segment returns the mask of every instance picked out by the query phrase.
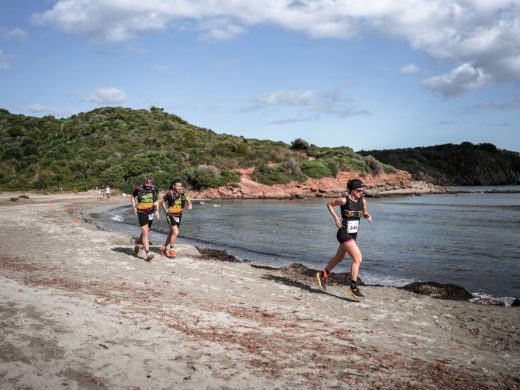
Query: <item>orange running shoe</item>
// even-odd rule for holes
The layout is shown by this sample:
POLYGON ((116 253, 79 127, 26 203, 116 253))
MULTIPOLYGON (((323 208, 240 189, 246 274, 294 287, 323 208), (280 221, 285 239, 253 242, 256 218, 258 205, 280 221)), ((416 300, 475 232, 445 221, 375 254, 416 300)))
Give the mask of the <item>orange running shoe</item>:
POLYGON ((317 283, 321 290, 325 291, 327 287, 328 281, 328 274, 326 270, 322 271, 324 272, 317 272, 316 275, 316 279, 317 283))
POLYGON ((166 257, 167 257, 166 248, 165 246, 161 246, 160 251, 161 249, 161 254, 166 257))
POLYGON ((168 252, 168 256, 171 257, 176 257, 176 251, 174 249, 170 249, 168 252))

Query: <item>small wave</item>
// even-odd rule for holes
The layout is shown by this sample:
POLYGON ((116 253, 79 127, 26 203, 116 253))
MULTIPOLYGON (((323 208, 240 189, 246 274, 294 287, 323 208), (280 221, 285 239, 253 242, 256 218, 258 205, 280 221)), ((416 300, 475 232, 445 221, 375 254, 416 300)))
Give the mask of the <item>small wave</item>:
POLYGON ((213 207, 221 207, 221 205, 219 204, 214 204, 213 207))
POLYGON ((363 282, 370 285, 379 285, 391 287, 400 287, 418 281, 415 279, 405 278, 396 276, 384 275, 371 274, 367 272, 362 277, 363 282))
POLYGON ((205 202, 201 201, 198 203, 202 205, 207 204, 205 202))
POLYGON ((475 302, 479 299, 489 299, 499 301, 504 303, 506 307, 511 307, 513 302, 516 299, 513 297, 499 297, 484 293, 476 292, 474 293, 472 293, 472 294, 474 298, 470 299, 471 302, 475 302))

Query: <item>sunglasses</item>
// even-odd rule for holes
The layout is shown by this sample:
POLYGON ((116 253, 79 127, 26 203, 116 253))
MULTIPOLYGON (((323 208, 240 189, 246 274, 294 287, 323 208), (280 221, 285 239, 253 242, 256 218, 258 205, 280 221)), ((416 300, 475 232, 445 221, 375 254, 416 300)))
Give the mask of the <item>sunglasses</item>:
POLYGON ((355 192, 359 193, 363 193, 364 191, 364 189, 356 189, 355 192))

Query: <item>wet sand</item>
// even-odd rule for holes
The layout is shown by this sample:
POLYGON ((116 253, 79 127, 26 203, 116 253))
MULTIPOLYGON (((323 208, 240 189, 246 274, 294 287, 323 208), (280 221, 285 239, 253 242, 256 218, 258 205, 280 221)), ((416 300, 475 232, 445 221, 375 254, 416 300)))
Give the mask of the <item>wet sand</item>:
POLYGON ((177 259, 168 259, 159 255, 158 245, 153 247, 157 257, 149 263, 134 255, 130 235, 100 230, 88 221, 88 210, 101 210, 129 200, 117 197, 106 202, 96 194, 30 195, 28 199, 9 200, 16 194, 0 194, 0 389, 42 388, 115 388, 119 389, 204 388, 514 388, 520 388, 520 309, 439 300, 394 288, 369 286, 364 288, 365 300, 357 302, 347 298, 342 287, 331 287, 325 292, 319 291, 312 280, 295 280, 281 271, 253 267, 245 263, 224 262, 200 256, 193 246, 179 245, 177 259))

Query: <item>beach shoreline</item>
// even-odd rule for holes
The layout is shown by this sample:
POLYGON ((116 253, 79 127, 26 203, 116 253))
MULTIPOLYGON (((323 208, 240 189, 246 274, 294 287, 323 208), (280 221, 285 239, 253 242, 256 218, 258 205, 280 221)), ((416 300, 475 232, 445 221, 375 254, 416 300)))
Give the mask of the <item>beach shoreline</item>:
POLYGON ((0 307, 1 313, 0 388, 33 388, 71 386, 83 388, 160 388, 171 387, 194 388, 343 388, 405 387, 436 388, 467 388, 471 387, 518 388, 520 384, 520 309, 475 305, 468 302, 444 301, 390 287, 366 286, 366 300, 357 303, 347 298, 342 287, 333 286, 326 292, 319 291, 311 280, 296 280, 282 270, 267 270, 241 262, 224 262, 200 255, 191 245, 179 245, 177 259, 167 259, 159 255, 157 246, 152 247, 157 257, 150 263, 134 256, 130 235, 98 229, 87 218, 93 208, 107 209, 128 202, 128 198, 115 197, 107 201, 93 193, 81 194, 42 195, 28 194, 29 199, 10 200, 13 194, 0 195, 1 225, 0 307))
MULTIPOLYGON (((192 245, 199 249, 208 250, 216 256, 227 258, 232 257, 238 261, 243 261, 254 265, 270 267, 274 269, 279 269, 292 266, 293 271, 297 269, 303 274, 315 273, 322 264, 310 261, 308 257, 293 255, 267 247, 251 250, 245 241, 241 244, 227 241, 220 242, 218 238, 211 235, 199 235, 188 228, 182 229, 185 233, 180 235, 178 242, 192 245)), ((492 290, 472 289, 464 284, 463 275, 457 280, 446 281, 425 277, 419 274, 414 277, 401 278, 395 275, 378 274, 375 278, 371 272, 370 268, 365 268, 362 278, 368 285, 379 285, 387 287, 405 288, 412 283, 418 283, 429 285, 439 282, 445 283, 441 289, 448 291, 457 288, 471 294, 470 301, 479 304, 494 304, 509 307, 514 303, 518 304, 518 295, 513 293, 498 293, 492 290)), ((88 217, 100 228, 117 231, 128 234, 136 234, 138 230, 129 209, 125 211, 126 203, 115 207, 106 207, 100 210, 94 210, 88 213, 88 217)), ((215 206, 233 205, 235 201, 248 206, 249 202, 256 204, 266 202, 270 204, 277 205, 285 200, 220 199, 199 201, 203 207, 208 207, 213 201, 215 206)), ((162 219, 154 224, 151 234, 154 242, 164 242, 167 232, 164 228, 166 225, 162 219)), ((190 214, 189 218, 192 226, 197 226, 199 219, 190 214)), ((290 209, 294 202, 299 203, 300 200, 293 199, 284 203, 290 209)), ((227 234, 233 234, 232 228, 227 225, 223 229, 228 229, 227 234)), ((349 268, 349 263, 345 262, 343 267, 337 268, 336 270, 349 268)), ((345 279, 346 272, 340 272, 339 278, 345 279)), ((367 265, 370 265, 371 258, 367 258, 367 265)), ((445 296, 441 290, 440 294, 431 294, 445 296)), ((229 219, 237 216, 229 215, 229 219)), ((207 219, 205 223, 212 224, 207 219)))

